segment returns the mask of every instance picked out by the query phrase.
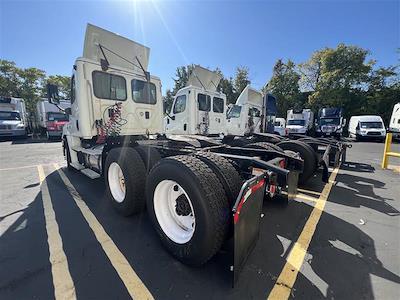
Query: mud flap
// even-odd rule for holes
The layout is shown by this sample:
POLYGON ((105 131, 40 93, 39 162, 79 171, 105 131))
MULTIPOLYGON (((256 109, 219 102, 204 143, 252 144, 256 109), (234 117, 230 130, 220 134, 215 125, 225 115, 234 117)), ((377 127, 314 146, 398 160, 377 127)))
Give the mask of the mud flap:
POLYGON ((233 215, 233 226, 234 230, 233 239, 234 244, 233 249, 233 262, 232 266, 233 276, 232 282, 233 288, 237 281, 240 273, 247 259, 257 243, 259 236, 261 216, 263 202, 266 184, 266 175, 265 173, 250 179, 243 185, 232 211, 233 215))
POLYGON ((329 172, 328 168, 329 168, 330 157, 330 153, 331 149, 330 145, 328 145, 323 155, 321 163, 323 168, 322 177, 322 181, 326 183, 328 182, 329 178, 329 172))

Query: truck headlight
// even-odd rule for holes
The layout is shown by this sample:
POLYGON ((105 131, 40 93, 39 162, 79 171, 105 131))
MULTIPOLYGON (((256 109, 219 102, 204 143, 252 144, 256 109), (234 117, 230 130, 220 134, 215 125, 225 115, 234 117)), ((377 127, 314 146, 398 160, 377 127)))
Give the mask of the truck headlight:
POLYGON ((18 124, 17 123, 16 128, 18 128, 19 129, 24 128, 24 124, 22 123, 18 124))

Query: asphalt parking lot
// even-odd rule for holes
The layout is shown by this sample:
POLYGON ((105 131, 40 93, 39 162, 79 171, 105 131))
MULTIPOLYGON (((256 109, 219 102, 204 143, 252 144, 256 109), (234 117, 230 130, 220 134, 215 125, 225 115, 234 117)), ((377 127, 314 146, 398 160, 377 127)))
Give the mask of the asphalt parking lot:
MULTIPOLYGON (((18 140, 0 142, 0 179, 1 183, 0 212, 0 299, 54 299, 56 285, 62 288, 58 291, 63 298, 94 299, 126 299, 133 295, 137 298, 152 297, 159 299, 250 299, 283 298, 314 299, 400 299, 400 173, 379 168, 384 144, 366 142, 354 143, 347 156, 347 162, 338 170, 333 170, 330 184, 322 184, 319 174, 299 190, 298 198, 286 206, 276 202, 264 202, 260 238, 244 269, 236 286, 232 289, 229 265, 229 243, 209 262, 201 268, 188 267, 177 261, 164 250, 145 213, 127 218, 117 215, 105 197, 104 184, 101 179, 92 180, 79 173, 66 171, 60 142, 18 140), (56 278, 62 278, 62 282, 56 282, 56 278)), ((394 151, 400 151, 400 144, 392 146, 394 151)))

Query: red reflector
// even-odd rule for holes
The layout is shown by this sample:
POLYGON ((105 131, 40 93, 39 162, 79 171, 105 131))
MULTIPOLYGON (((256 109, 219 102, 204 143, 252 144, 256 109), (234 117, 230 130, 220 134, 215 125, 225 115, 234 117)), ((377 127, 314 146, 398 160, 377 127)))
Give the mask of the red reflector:
POLYGON ((252 186, 250 190, 247 190, 243 196, 240 201, 236 212, 234 216, 234 224, 236 224, 239 218, 240 212, 242 208, 244 203, 251 194, 263 186, 265 181, 263 178, 262 180, 253 186, 252 186))
POLYGON ((279 166, 284 169, 286 166, 286 164, 285 159, 283 159, 279 162, 279 166))

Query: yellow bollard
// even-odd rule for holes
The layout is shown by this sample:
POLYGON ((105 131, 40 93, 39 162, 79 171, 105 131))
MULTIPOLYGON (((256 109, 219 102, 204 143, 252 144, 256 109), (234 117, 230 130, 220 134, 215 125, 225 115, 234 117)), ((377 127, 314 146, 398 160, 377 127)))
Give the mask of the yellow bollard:
POLYGON ((382 165, 381 165, 383 169, 386 169, 388 165, 389 160, 389 156, 388 153, 391 152, 392 132, 388 132, 386 135, 384 150, 383 156, 382 165))

